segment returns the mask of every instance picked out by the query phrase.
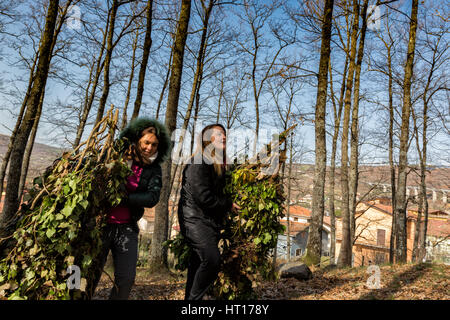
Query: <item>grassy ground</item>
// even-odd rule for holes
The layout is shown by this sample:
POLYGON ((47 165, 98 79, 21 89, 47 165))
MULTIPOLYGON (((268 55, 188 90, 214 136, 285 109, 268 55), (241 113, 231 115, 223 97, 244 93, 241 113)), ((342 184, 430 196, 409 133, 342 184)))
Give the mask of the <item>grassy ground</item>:
MULTIPOLYGON (((264 281, 256 290, 259 300, 368 300, 372 299, 405 300, 450 300, 450 266, 439 264, 422 263, 420 264, 388 265, 380 265, 380 289, 369 289, 367 281, 372 274, 368 273, 367 267, 349 268, 328 270, 320 269, 313 269, 313 278, 306 281, 301 281, 294 279, 280 279, 276 281, 264 281)), ((129 299, 134 300, 180 300, 184 298, 185 273, 175 273, 169 276, 153 275, 148 273, 148 268, 138 268, 137 277, 129 299)), ((101 280, 94 298, 102 300, 107 299, 112 283, 106 273, 101 280)), ((108 273, 113 274, 111 269, 108 273)))

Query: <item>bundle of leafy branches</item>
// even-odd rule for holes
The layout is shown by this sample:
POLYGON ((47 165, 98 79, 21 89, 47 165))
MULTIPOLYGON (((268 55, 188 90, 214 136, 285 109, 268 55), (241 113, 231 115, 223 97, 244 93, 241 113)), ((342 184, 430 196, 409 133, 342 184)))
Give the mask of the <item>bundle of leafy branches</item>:
POLYGON ((112 108, 103 120, 96 125, 87 141, 79 146, 72 153, 65 153, 40 177, 34 179, 35 186, 29 193, 29 200, 20 206, 14 232, 9 239, 2 239, 10 242, 8 254, 0 262, 0 297, 11 299, 90 299, 95 289, 95 278, 99 270, 97 258, 101 247, 102 228, 105 223, 105 213, 110 207, 118 204, 125 194, 123 184, 130 171, 122 158, 123 140, 114 141, 114 134, 118 118, 118 112, 113 113, 112 108), (73 265, 78 266, 80 273, 79 288, 71 288, 69 267, 73 265))
MULTIPOLYGON (((239 165, 234 165, 227 173, 227 183, 224 191, 242 208, 236 212, 230 212, 226 215, 219 244, 222 257, 222 266, 211 293, 217 298, 226 300, 239 299, 252 299, 256 297, 253 289, 263 280, 275 276, 272 263, 271 255, 277 243, 278 235, 284 233, 285 228, 279 221, 284 215, 283 210, 284 194, 279 174, 279 170, 286 158, 284 153, 277 153, 269 151, 275 145, 267 145, 268 152, 265 157, 259 158, 257 162, 251 160, 239 165), (276 168, 272 168, 274 163, 276 168)), ((176 258, 175 268, 181 271, 187 269, 191 252, 189 245, 182 235, 178 234, 175 238, 165 242, 176 258)), ((278 146, 282 144, 295 125, 279 135, 278 146)))

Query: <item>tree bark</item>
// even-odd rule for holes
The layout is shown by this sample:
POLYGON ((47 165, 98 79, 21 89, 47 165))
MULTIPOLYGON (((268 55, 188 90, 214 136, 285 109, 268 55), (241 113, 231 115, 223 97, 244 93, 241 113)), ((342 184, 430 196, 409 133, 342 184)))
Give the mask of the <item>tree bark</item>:
POLYGON ((22 200, 23 192, 26 186, 26 179, 28 174, 29 164, 31 159, 31 155, 36 137, 40 119, 42 112, 44 98, 45 92, 45 88, 42 92, 40 101, 38 109, 36 113, 34 121, 31 132, 30 137, 27 142, 27 144, 24 153, 24 157, 22 165, 21 174, 19 185, 18 196, 20 202, 21 198, 22 200))
POLYGON ((328 77, 328 68, 330 61, 331 43, 331 33, 333 9, 334 0, 326 0, 323 13, 321 50, 319 66, 315 118, 315 165, 313 195, 311 221, 309 228, 309 233, 306 251, 305 262, 310 265, 319 264, 321 259, 322 239, 322 232, 324 209, 324 192, 326 168, 326 144, 325 121, 327 93, 328 77))
POLYGON ((392 65, 391 44, 386 46, 387 50, 388 72, 389 77, 388 81, 389 103, 389 162, 390 170, 391 188, 392 214, 392 219, 390 240, 389 259, 389 263, 394 263, 395 250, 396 220, 396 214, 395 210, 396 204, 396 184, 394 158, 393 160, 394 142, 393 140, 394 136, 394 116, 393 93, 393 82, 392 65))
POLYGON ((146 31, 144 42, 143 53, 138 79, 137 95, 135 101, 133 113, 131 119, 138 117, 142 102, 142 98, 144 90, 145 77, 152 41, 151 35, 152 29, 153 0, 148 0, 146 10, 147 14, 146 18, 147 22, 146 31))
POLYGON ((101 121, 103 117, 104 111, 109 93, 110 87, 110 78, 109 80, 110 72, 110 68, 112 56, 113 46, 113 41, 115 25, 116 18, 119 5, 120 5, 119 0, 113 0, 110 15, 110 22, 108 32, 107 42, 106 55, 105 54, 103 81, 104 81, 102 93, 99 103, 95 124, 101 121))
POLYGON ((334 116, 334 131, 332 141, 332 147, 330 163, 330 194, 329 203, 331 231, 330 234, 330 260, 334 265, 336 262, 336 227, 335 204, 335 178, 336 160, 337 140, 338 140, 340 124, 342 116, 343 103, 343 99, 345 91, 345 81, 347 72, 348 64, 348 57, 346 57, 345 61, 340 94, 338 105, 337 109, 334 96, 332 74, 331 62, 329 66, 330 80, 330 85, 331 99, 333 104, 334 116))
POLYGON ((349 201, 350 203, 350 229, 352 244, 355 240, 355 216, 357 201, 358 180, 359 138, 359 101, 361 69, 364 52, 365 37, 367 28, 367 18, 366 18, 368 6, 368 0, 364 0, 363 6, 361 14, 362 22, 361 34, 359 43, 355 74, 355 80, 353 94, 353 101, 351 133, 351 142, 350 171, 349 177, 350 183, 349 201))
POLYGON ((403 95, 402 118, 399 155, 398 175, 396 201, 396 217, 397 227, 396 242, 397 246, 396 251, 396 263, 407 263, 407 241, 406 218, 406 193, 407 171, 407 157, 409 134, 409 124, 411 108, 411 85, 413 74, 413 69, 415 49, 417 24, 418 4, 418 0, 412 0, 412 7, 410 23, 409 39, 403 86, 403 95))
POLYGON ((26 112, 18 130, 15 142, 11 154, 10 164, 7 179, 7 183, 5 199, 0 225, 0 229, 2 234, 8 233, 7 229, 13 221, 19 205, 18 191, 24 151, 34 122, 34 118, 39 106, 41 96, 46 84, 52 53, 52 45, 56 22, 58 15, 59 0, 50 0, 49 2, 45 25, 39 50, 39 61, 37 65, 36 74, 27 104, 26 112))
POLYGON ((291 186, 292 169, 293 159, 293 133, 291 133, 290 146, 289 145, 290 155, 290 160, 288 172, 288 184, 287 205, 287 256, 289 262, 291 259, 291 251, 290 230, 290 211, 291 191, 292 187, 291 186))
POLYGON ((155 114, 156 119, 159 119, 159 116, 162 103, 164 97, 165 91, 169 82, 169 78, 171 73, 171 69, 173 53, 173 50, 171 50, 167 71, 164 82, 163 87, 161 90, 161 91, 157 106, 156 115, 155 114))
POLYGON ((13 149, 16 136, 24 115, 34 79, 35 69, 38 59, 38 55, 37 52, 34 58, 32 67, 30 70, 28 85, 28 87, 22 104, 19 113, 15 126, 11 134, 6 153, 3 157, 2 161, 2 165, 0 169, 0 195, 3 194, 4 181, 6 174, 7 168, 10 158, 12 150, 13 149))
MULTIPOLYGON (((195 98, 200 88, 203 72, 205 54, 207 46, 207 40, 209 20, 214 4, 215 0, 210 0, 207 9, 204 5, 204 1, 202 1, 202 5, 205 11, 205 16, 203 20, 203 27, 200 45, 196 61, 196 68, 189 101, 181 130, 182 133, 186 132, 190 120, 195 98)), ((176 150, 176 156, 178 159, 181 155, 185 134, 181 134, 178 143, 178 150, 176 150)))
MULTIPOLYGON (((188 32, 188 27, 190 18, 191 0, 182 0, 181 9, 174 46, 173 61, 172 69, 170 79, 169 92, 165 120, 165 124, 170 136, 175 131, 176 127, 177 115, 181 82, 183 67, 184 50, 188 32)), ((151 246, 151 254, 150 263, 152 267, 152 271, 162 271, 167 270, 167 249, 161 244, 168 239, 168 212, 170 192, 171 171, 172 163, 170 158, 163 164, 162 173, 163 186, 161 192, 160 201, 156 207, 155 214, 155 218, 154 231, 151 246)))
MULTIPOLYGON (((421 234, 422 216, 423 212, 423 205, 424 195, 422 191, 422 169, 423 159, 424 153, 420 150, 419 133, 417 122, 417 118, 415 114, 414 109, 411 109, 412 112, 414 127, 416 146, 419 157, 421 173, 421 185, 419 199, 418 207, 418 211, 415 229, 413 246, 412 257, 412 262, 417 262, 419 256, 420 246, 421 242, 420 242, 419 238, 421 234)), ((426 198, 426 192, 425 195, 426 198)))
POLYGON ((128 83, 126 96, 123 111, 122 121, 121 128, 123 129, 126 127, 127 123, 127 110, 128 108, 132 85, 134 77, 135 68, 136 60, 136 55, 137 47, 138 43, 139 33, 137 30, 136 33, 132 46, 132 61, 130 74, 128 83))
POLYGON ((359 9, 358 0, 353 0, 353 17, 351 39, 351 45, 349 61, 349 70, 347 76, 347 80, 344 104, 344 112, 343 127, 341 149, 341 178, 342 200, 342 240, 338 260, 338 265, 342 267, 345 266, 351 266, 352 254, 351 221, 351 217, 349 209, 349 189, 348 166, 348 138, 350 118, 351 98, 353 87, 355 65, 357 34, 359 23, 359 9))
POLYGON ((433 58, 429 74, 427 79, 427 83, 422 97, 423 105, 423 120, 422 143, 422 156, 420 160, 421 192, 420 191, 421 202, 423 205, 424 220, 422 228, 416 231, 416 232, 421 234, 418 236, 419 248, 416 257, 418 261, 422 260, 425 256, 426 252, 426 238, 428 223, 428 204, 426 192, 426 175, 427 153, 427 147, 428 143, 427 139, 428 121, 428 94, 433 76, 435 68, 436 62, 436 51, 434 51, 433 58))

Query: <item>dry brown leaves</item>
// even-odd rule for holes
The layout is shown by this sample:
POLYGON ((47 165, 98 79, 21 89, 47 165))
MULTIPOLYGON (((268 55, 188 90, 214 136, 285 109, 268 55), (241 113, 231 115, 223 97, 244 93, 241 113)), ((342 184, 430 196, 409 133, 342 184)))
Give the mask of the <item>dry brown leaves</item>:
POLYGON ((381 289, 370 289, 366 284, 371 274, 367 272, 367 267, 335 270, 327 272, 318 270, 313 273, 313 278, 307 281, 299 281, 295 279, 281 279, 276 282, 266 282, 258 289, 259 299, 320 300, 368 300, 372 299, 415 300, 446 300, 450 299, 450 266, 429 264, 383 266, 379 268, 381 273, 381 289))
MULTIPOLYGON (((277 281, 264 282, 256 291, 260 300, 357 300, 362 299, 366 300, 375 299, 414 300, 450 300, 450 266, 433 264, 404 264, 406 265, 381 266, 381 289, 369 289, 366 284, 371 274, 367 273, 367 267, 340 269, 331 270, 326 272, 322 270, 313 270, 313 278, 306 281, 301 281, 294 279, 281 279, 277 281)), ((156 276, 149 274, 144 270, 140 270, 130 296, 130 300, 182 300, 184 296, 185 277, 180 276, 156 276)), ((99 284, 94 299, 101 300, 107 299, 112 285, 111 280, 104 274, 99 284)))
MULTIPOLYGON (((132 300, 183 300, 184 298, 185 279, 182 275, 172 276, 151 275, 144 269, 138 269, 135 284, 131 291, 129 299, 132 300)), ((103 274, 93 298, 95 300, 107 300, 109 296, 113 283, 106 274, 103 274)))

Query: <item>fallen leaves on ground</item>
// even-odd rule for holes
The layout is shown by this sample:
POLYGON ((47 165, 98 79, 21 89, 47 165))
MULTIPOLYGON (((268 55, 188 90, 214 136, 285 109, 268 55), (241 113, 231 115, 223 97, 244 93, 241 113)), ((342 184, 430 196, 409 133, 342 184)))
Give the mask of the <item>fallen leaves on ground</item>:
POLYGON ((388 265, 380 267, 380 289, 370 289, 366 282, 372 274, 367 272, 367 267, 337 269, 329 271, 317 270, 313 272, 313 278, 306 281, 300 281, 292 278, 279 280, 275 282, 264 282, 262 286, 257 289, 259 298, 270 300, 286 299, 291 300, 368 300, 373 299, 392 300, 450 300, 450 266, 430 264, 405 264, 403 265, 388 265))
MULTIPOLYGON (((326 271, 322 269, 313 270, 313 277, 309 280, 302 281, 291 278, 274 281, 264 281, 256 290, 259 300, 368 300, 372 299, 415 300, 450 300, 450 266, 439 264, 424 263, 420 264, 386 265, 380 267, 381 275, 381 289, 370 289, 367 285, 367 281, 372 274, 367 272, 367 267, 337 269, 326 271)), ((135 284, 130 295, 130 300, 182 300, 184 296, 184 290, 186 278, 181 274, 166 276, 149 274, 143 267, 138 272, 135 284)), ((103 300, 108 298, 112 283, 108 276, 103 275, 93 299, 103 300)))
MULTIPOLYGON (((151 275, 145 268, 137 269, 137 274, 135 282, 130 294, 129 300, 184 300, 185 277, 181 274, 165 275, 151 275)), ((93 298, 95 300, 107 300, 113 285, 112 281, 108 275, 103 274, 99 282, 97 289, 93 298)))

